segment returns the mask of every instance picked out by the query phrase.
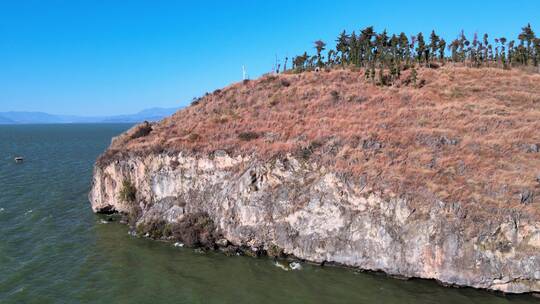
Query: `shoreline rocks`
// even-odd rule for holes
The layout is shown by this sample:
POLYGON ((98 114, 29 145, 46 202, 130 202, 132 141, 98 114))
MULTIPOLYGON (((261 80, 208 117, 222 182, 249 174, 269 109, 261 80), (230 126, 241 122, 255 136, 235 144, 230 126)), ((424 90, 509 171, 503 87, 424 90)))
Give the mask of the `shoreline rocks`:
POLYGON ((497 209, 465 204, 461 202, 428 201, 396 195, 388 196, 375 192, 360 184, 361 180, 348 180, 317 165, 289 155, 263 163, 251 156, 231 157, 224 153, 210 158, 179 153, 175 155, 161 154, 128 157, 95 168, 92 189, 89 196, 94 212, 119 212, 125 214, 138 233, 157 239, 166 238, 191 246, 217 249, 233 255, 240 248, 256 256, 266 253, 270 256, 294 256, 299 259, 320 264, 337 264, 365 270, 382 271, 392 276, 432 279, 448 285, 473 287, 512 293, 540 292, 540 223, 515 209, 497 209), (127 179, 135 189, 133 200, 126 200, 121 194, 127 179))

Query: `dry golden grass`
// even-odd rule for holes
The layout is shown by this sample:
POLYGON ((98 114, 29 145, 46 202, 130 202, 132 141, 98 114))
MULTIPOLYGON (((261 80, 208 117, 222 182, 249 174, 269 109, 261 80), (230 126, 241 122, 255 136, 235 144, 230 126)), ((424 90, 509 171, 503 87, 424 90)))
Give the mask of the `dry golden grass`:
POLYGON ((489 204, 499 207, 514 206, 536 215, 540 199, 540 183, 536 180, 540 172, 540 153, 530 151, 533 144, 540 145, 540 75, 514 70, 508 71, 490 68, 475 69, 445 66, 438 69, 419 69, 418 78, 426 81, 422 89, 408 86, 378 87, 365 80, 363 71, 337 70, 265 77, 245 83, 237 83, 202 98, 198 104, 191 106, 156 124, 147 136, 116 141, 101 162, 124 153, 168 152, 185 151, 206 154, 218 150, 225 150, 232 154, 254 154, 263 160, 289 153, 317 162, 337 172, 354 177, 362 176, 372 189, 384 191, 393 195, 407 195, 424 199, 489 204), (520 204, 520 194, 526 190, 536 193, 535 203, 528 205, 520 204))

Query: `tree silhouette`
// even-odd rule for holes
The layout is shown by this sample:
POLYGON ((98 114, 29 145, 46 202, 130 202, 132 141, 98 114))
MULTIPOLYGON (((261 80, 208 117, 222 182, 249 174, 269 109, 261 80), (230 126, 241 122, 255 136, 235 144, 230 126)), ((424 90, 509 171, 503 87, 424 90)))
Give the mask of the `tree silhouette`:
MULTIPOLYGON (((430 44, 431 56, 435 57, 436 54, 439 49, 439 43, 440 39, 438 35, 437 36, 434 30, 431 32, 430 39, 430 44)), ((429 53, 426 59, 429 63, 429 53)))
MULTIPOLYGON (((533 64, 538 67, 540 63, 540 38, 534 38, 533 41, 534 53, 533 64)), ((540 69, 537 71, 540 72, 540 69)))
POLYGON ((353 31, 350 37, 349 46, 349 59, 348 63, 350 63, 356 65, 358 62, 358 42, 357 37, 355 32, 353 31))
POLYGON ((336 48, 337 52, 341 54, 340 61, 340 62, 342 66, 348 61, 349 49, 349 44, 350 36, 347 35, 345 29, 340 35, 336 41, 336 48))
MULTIPOLYGON (((497 66, 507 69, 515 67, 532 66, 538 67, 540 63, 540 38, 536 37, 531 24, 522 27, 517 37, 518 43, 505 37, 495 38, 492 44, 487 33, 483 35, 480 40, 476 32, 471 42, 466 37, 464 31, 460 32, 457 38, 448 43, 433 30, 430 35, 428 45, 422 33, 409 37, 402 32, 398 35, 389 33, 385 30, 377 33, 371 25, 359 31, 358 36, 354 30, 349 36, 346 31, 342 31, 335 40, 335 48, 328 48, 326 61, 322 53, 327 49, 327 44, 320 39, 313 43, 317 53, 311 56, 306 52, 292 58, 292 70, 298 72, 325 67, 331 68, 337 65, 342 67, 353 66, 363 68, 365 78, 380 85, 392 85, 400 78, 403 70, 411 68, 416 73, 417 66, 436 67, 436 63, 444 64, 448 61, 457 64, 474 67, 491 66, 497 66)), ((288 58, 286 56, 283 70, 287 69, 288 58)))
POLYGON ((532 43, 536 37, 529 23, 528 25, 522 28, 522 32, 518 35, 518 38, 521 42, 521 46, 523 46, 523 42, 526 41, 527 43, 527 50, 525 54, 524 55, 525 64, 527 64, 529 58, 532 57, 531 47, 532 43))
POLYGON ((439 55, 439 59, 443 64, 445 60, 445 55, 446 41, 444 39, 440 39, 438 47, 439 55))
POLYGON ((325 51, 326 43, 321 40, 318 40, 314 42, 316 51, 317 51, 317 66, 319 67, 323 67, 324 65, 322 59, 323 59, 321 54, 324 49, 325 51))
POLYGON ((417 37, 417 49, 416 47, 417 59, 419 63, 421 63, 424 55, 425 50, 426 52, 426 47, 425 42, 423 36, 424 35, 420 32, 416 37, 417 37))
POLYGON ((507 63, 506 57, 507 59, 505 47, 507 39, 505 37, 501 37, 499 40, 502 46, 501 47, 501 51, 500 55, 502 64, 505 69, 507 68, 507 63))
POLYGON ((399 44, 398 42, 399 50, 399 55, 401 58, 403 62, 404 60, 408 66, 409 62, 410 54, 409 41, 407 35, 403 32, 401 32, 399 36, 399 44))

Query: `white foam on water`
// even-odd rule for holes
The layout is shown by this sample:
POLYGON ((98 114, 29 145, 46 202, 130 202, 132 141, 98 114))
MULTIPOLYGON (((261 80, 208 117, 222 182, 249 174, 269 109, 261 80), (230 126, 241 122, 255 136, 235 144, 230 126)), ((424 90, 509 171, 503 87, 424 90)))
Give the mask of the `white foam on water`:
POLYGON ((289 267, 293 270, 302 270, 302 265, 298 262, 291 262, 289 265, 289 267))
POLYGON ((179 242, 176 242, 172 245, 175 247, 184 247, 184 244, 179 242))
POLYGON ((285 265, 284 265, 281 263, 277 261, 273 264, 277 267, 280 268, 285 271, 289 271, 289 268, 285 265))

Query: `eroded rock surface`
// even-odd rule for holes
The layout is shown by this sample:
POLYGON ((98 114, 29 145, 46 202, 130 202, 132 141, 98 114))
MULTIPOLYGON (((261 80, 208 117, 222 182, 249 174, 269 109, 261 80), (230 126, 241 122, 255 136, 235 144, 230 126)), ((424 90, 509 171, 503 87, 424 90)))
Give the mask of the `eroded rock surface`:
POLYGON ((466 206, 458 202, 433 201, 372 191, 362 179, 338 175, 322 166, 288 155, 262 162, 251 156, 232 157, 223 152, 204 157, 180 153, 175 154, 155 153, 121 158, 96 166, 90 199, 94 212, 114 210, 128 215, 137 228, 152 226, 160 231, 155 237, 172 234, 194 245, 206 245, 215 242, 274 252, 278 248, 287 254, 318 263, 329 262, 402 276, 435 279, 444 283, 516 293, 540 291, 540 223, 519 209, 481 208, 476 205, 466 206), (135 201, 126 201, 120 194, 125 180, 132 183, 136 192, 135 201), (181 234, 187 223, 197 227, 197 231, 181 234))

